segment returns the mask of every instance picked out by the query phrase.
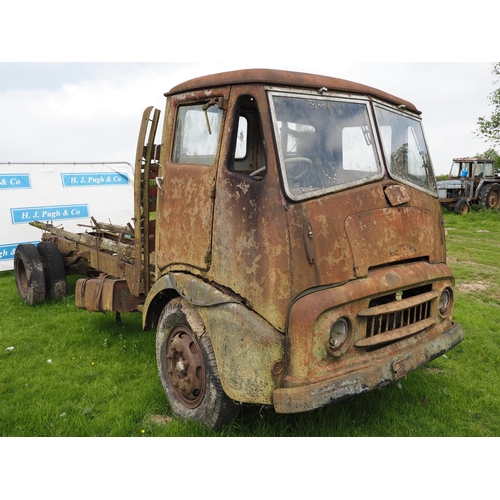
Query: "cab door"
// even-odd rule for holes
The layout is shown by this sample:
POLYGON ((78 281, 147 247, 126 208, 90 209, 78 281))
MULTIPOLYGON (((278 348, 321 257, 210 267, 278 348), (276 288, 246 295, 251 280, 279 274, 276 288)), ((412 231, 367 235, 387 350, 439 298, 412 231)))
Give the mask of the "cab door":
POLYGON ((217 164, 224 127, 225 115, 230 88, 220 88, 207 91, 200 91, 169 97, 167 104, 167 118, 165 123, 159 186, 157 217, 157 251, 156 260, 158 272, 161 274, 170 267, 182 268, 191 267, 201 270, 208 270, 211 262, 213 207, 217 164))
POLYGON ((237 294, 245 301, 246 305, 255 311, 279 331, 284 331, 291 293, 291 281, 289 243, 285 204, 278 174, 268 110, 267 96, 261 85, 233 86, 231 93, 221 161, 219 166, 215 204, 212 264, 209 278, 237 294))

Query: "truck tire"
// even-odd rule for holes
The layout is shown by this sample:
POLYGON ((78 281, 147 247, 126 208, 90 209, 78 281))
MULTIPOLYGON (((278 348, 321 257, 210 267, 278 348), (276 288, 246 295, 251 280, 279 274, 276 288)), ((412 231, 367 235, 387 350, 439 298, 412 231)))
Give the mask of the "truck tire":
POLYGON ((464 215, 468 213, 469 213, 470 209, 469 204, 468 204, 466 199, 464 198, 460 198, 457 202, 454 208, 454 212, 459 215, 464 215))
POLYGON ((18 293, 27 305, 35 305, 43 303, 46 296, 46 291, 44 267, 41 257, 36 247, 32 244, 21 244, 16 247, 14 258, 14 268, 15 280, 18 293))
POLYGON ((51 300, 56 301, 62 299, 66 294, 66 275, 64 262, 61 254, 56 244, 50 241, 43 241, 38 244, 37 248, 42 260, 44 266, 46 282, 46 291, 47 295, 51 300))
POLYGON ((218 373, 213 348, 202 321, 195 307, 183 299, 177 298, 167 304, 160 317, 157 329, 156 352, 160 378, 172 411, 181 418, 200 422, 210 429, 214 429, 234 418, 239 411, 239 406, 224 393, 218 373))
POLYGON ((479 202, 481 206, 487 209, 496 209, 500 208, 500 184, 486 184, 481 190, 479 197, 479 202))

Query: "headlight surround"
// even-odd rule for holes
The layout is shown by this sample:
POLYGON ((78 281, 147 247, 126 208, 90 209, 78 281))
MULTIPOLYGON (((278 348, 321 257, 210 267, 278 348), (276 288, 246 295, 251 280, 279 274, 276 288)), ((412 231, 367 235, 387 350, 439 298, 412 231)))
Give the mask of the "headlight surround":
POLYGON ((446 317, 450 313, 453 306, 454 300, 454 296, 453 291, 450 287, 446 287, 442 292, 439 298, 439 312, 442 317, 446 317))
POLYGON ((348 340, 350 336, 351 326, 350 328, 350 323, 347 318, 343 317, 336 320, 332 325, 330 329, 329 337, 327 343, 327 349, 329 353, 333 356, 337 357, 341 355, 348 349, 349 345, 348 340))

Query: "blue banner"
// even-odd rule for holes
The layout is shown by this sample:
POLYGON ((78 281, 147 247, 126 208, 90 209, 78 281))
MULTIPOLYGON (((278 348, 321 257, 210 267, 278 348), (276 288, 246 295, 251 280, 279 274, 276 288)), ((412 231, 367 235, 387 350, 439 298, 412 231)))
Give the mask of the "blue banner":
POLYGON ((0 189, 31 189, 31 180, 29 174, 0 174, 0 189))
POLYGON ((98 172, 96 173, 61 173, 62 184, 64 188, 73 187, 105 186, 122 185, 128 185, 130 181, 128 173, 115 172, 110 174, 109 172, 98 172))
MULTIPOLYGON (((10 260, 14 259, 15 251, 19 243, 11 243, 13 244, 1 245, 0 246, 0 261, 10 260)), ((36 245, 39 241, 34 241, 32 242, 28 242, 36 245)), ((21 242, 24 243, 26 242, 21 242)))
POLYGON ((87 204, 82 205, 71 205, 49 206, 30 207, 10 209, 12 222, 14 224, 24 224, 34 221, 38 221, 74 219, 87 218, 89 217, 89 209, 87 204))

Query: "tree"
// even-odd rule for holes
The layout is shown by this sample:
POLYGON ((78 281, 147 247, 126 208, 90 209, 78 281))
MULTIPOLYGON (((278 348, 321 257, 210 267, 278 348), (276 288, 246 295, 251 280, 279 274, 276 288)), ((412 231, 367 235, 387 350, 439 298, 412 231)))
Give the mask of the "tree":
MULTIPOLYGON (((488 141, 490 141, 495 144, 500 144, 500 86, 489 95, 490 104, 494 107, 493 112, 490 118, 482 117, 478 118, 478 129, 476 132, 477 135, 482 136, 488 141)), ((496 76, 494 84, 500 83, 500 62, 498 62, 493 65, 492 74, 496 76)))

